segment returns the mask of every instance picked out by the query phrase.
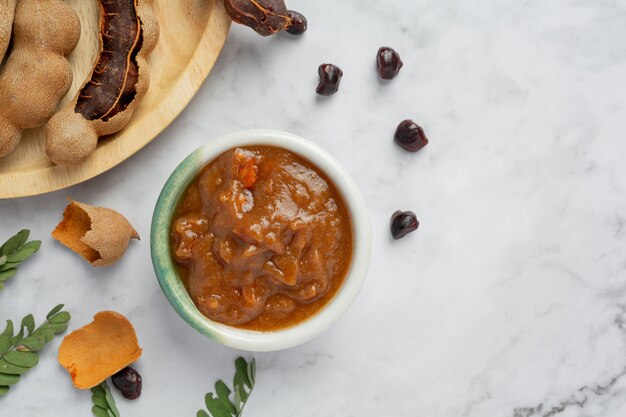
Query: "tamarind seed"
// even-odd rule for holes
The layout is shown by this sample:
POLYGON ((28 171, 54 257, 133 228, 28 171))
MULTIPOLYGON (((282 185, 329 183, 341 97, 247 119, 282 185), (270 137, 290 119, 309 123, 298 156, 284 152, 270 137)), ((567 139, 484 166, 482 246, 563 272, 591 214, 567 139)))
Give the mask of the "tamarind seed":
POLYGON ((341 79, 343 75, 343 71, 337 66, 333 64, 323 64, 318 67, 318 72, 320 80, 316 90, 317 94, 324 96, 329 96, 335 94, 338 90, 341 79))
POLYGON ((141 395, 142 387, 142 377, 135 369, 129 366, 123 369, 111 377, 114 385, 122 394, 127 399, 132 400, 136 399, 141 395))
POLYGON ((403 63, 398 53, 393 49, 389 47, 382 47, 378 49, 377 58, 377 65, 379 77, 384 80, 390 80, 396 77, 403 65, 403 63))
POLYGON ((416 230, 419 226, 419 222, 415 214, 411 211, 397 211, 393 213, 391 220, 390 229, 393 239, 397 240, 402 238, 408 234, 416 230))
POLYGON ((286 29, 287 32, 293 35, 300 35, 304 33, 307 29, 307 20, 304 15, 296 11, 288 10, 287 14, 291 21, 290 25, 286 29))
POLYGON ((424 132, 423 128, 412 120, 408 119, 401 122, 398 126, 394 135, 394 141, 403 149, 410 152, 417 152, 428 144, 428 140, 424 132))

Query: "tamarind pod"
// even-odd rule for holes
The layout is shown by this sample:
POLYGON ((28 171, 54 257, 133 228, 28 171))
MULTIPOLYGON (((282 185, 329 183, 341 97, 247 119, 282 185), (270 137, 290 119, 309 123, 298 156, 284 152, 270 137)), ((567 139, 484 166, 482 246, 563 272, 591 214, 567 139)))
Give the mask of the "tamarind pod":
POLYGON ((8 46, 10 41, 12 25, 13 25, 14 15, 17 0, 0 0, 0 64, 3 59, 8 46))
POLYGON ((55 113, 58 104, 70 88, 73 76, 71 68, 66 58, 77 44, 80 34, 80 21, 74 11, 62 0, 20 0, 16 6, 13 28, 13 47, 0 74, 0 158, 9 153, 18 145, 23 129, 40 127, 55 113))
POLYGON ((234 22, 246 25, 254 30, 259 34, 263 36, 269 36, 287 28, 292 23, 284 0, 224 0, 225 9, 234 22))
POLYGON ((152 0, 100 0, 100 52, 94 64, 92 72, 70 104, 51 118, 46 126, 46 152, 50 160, 57 164, 69 166, 81 164, 96 150, 99 137, 116 133, 126 126, 148 90, 149 84, 149 75, 147 65, 147 58, 157 44, 159 36, 159 26, 152 7, 152 0))

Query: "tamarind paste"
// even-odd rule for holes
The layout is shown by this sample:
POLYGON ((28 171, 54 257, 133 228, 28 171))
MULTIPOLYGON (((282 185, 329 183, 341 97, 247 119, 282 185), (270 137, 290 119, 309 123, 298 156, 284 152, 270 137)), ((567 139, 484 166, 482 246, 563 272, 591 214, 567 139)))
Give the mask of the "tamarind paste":
POLYGON ((81 114, 88 120, 94 120, 101 119, 105 121, 126 109, 136 96, 136 86, 138 79, 137 55, 141 48, 143 39, 141 23, 136 10, 136 0, 100 0, 101 14, 100 31, 102 50, 89 81, 82 89, 77 100, 75 111, 81 114))
POLYGON ((252 146, 228 150, 208 164, 188 187, 177 208, 171 228, 172 255, 182 279, 196 306, 208 318, 233 326, 262 331, 274 330, 297 324, 320 310, 334 295, 341 285, 350 266, 353 242, 351 222, 341 196, 325 175, 308 161, 284 149, 264 146, 252 146))

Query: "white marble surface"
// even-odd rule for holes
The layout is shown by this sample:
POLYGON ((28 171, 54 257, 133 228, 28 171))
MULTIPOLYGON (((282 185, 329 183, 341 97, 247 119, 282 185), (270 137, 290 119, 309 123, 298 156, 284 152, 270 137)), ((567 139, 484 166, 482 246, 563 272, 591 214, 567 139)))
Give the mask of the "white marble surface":
MULTIPOLYGON (((231 379, 233 359, 240 353, 214 344, 187 327, 167 304, 155 279, 150 262, 148 236, 152 209, 162 184, 179 161, 197 146, 223 133, 254 127, 276 128, 301 134, 329 149, 355 177, 369 205, 373 220, 373 258, 365 287, 353 307, 338 323, 316 340, 288 351, 258 355, 258 383, 245 413, 247 417, 277 416, 582 417, 617 417, 626 415, 626 82, 626 5, 620 0, 522 2, 303 0, 291 0, 289 5, 308 16, 311 29, 300 39, 283 35, 265 39, 242 27, 234 27, 217 65, 196 98, 176 122, 144 150, 115 169, 87 183, 44 196, 0 202, 0 234, 4 237, 25 226, 44 242, 41 251, 0 294, 0 319, 16 318, 33 311, 39 318, 60 301, 73 313, 72 328, 84 324, 100 309, 114 309, 126 314, 135 324, 145 352, 138 365, 146 386, 138 402, 117 401, 123 416, 194 416, 217 377, 231 379), (65 196, 118 209, 129 217, 145 239, 132 245, 126 257, 115 267, 95 271, 49 237, 65 204, 65 196), (396 124, 404 118, 413 118, 423 125, 432 143, 419 154, 405 154, 391 142, 396 124), (373 60, 380 45, 393 46, 406 63, 398 79, 384 85, 377 80, 373 60), (315 97, 318 64, 334 62, 345 70, 340 92, 327 100, 315 97), (414 209, 422 223, 418 232, 396 243, 389 238, 388 219, 395 209, 414 209)), ((55 359, 59 337, 43 353, 41 364, 0 401, 0 415, 15 417, 90 416, 89 394, 75 390, 55 359)))

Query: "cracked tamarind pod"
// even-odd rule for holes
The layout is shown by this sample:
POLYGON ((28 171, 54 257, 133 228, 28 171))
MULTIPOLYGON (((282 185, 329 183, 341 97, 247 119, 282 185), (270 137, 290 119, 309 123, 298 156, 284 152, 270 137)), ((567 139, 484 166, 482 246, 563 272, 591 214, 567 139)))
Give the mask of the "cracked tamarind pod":
MULTIPOLYGON (((73 77, 70 65, 66 58, 76 46, 80 36, 80 22, 75 12, 62 0, 20 0, 15 9, 13 28, 13 47, 0 74, 0 157, 7 155, 16 147, 22 136, 23 129, 39 127, 52 117, 59 103, 69 90, 73 77)), ((12 15, 9 8, 8 17, 12 15)))
POLYGON ((159 30, 157 19, 152 8, 152 0, 99 0, 101 13, 100 18, 100 53, 90 76, 71 103, 50 119, 46 126, 46 152, 51 161, 60 165, 72 166, 80 164, 95 151, 99 137, 116 133, 127 125, 136 109, 147 92, 149 85, 147 58, 158 42, 159 30))
POLYGON ((2 61, 5 53, 8 47, 10 41, 12 25, 13 25, 14 15, 17 0, 0 0, 0 64, 2 61))
POLYGON ((289 12, 285 4, 284 0, 225 0, 224 3, 226 11, 234 22, 246 25, 254 30, 259 34, 263 36, 268 36, 289 28, 292 22, 289 12))

